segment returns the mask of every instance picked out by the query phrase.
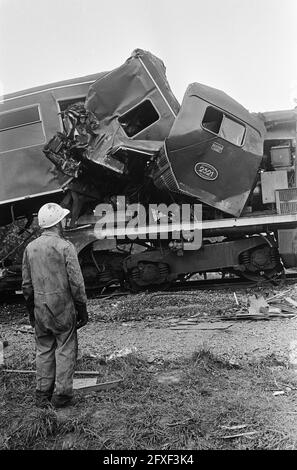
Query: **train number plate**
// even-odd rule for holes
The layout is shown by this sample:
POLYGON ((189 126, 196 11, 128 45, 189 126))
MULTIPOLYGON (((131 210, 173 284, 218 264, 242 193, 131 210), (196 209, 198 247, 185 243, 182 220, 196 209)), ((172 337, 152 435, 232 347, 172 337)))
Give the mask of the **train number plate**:
POLYGON ((203 179, 212 181, 217 179, 218 175, 218 170, 213 166, 207 163, 201 162, 198 163, 197 162, 194 169, 197 175, 203 179))

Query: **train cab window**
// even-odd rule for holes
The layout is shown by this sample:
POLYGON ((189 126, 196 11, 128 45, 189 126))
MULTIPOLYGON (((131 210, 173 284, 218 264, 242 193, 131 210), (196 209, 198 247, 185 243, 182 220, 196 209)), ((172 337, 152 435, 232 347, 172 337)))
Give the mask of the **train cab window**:
POLYGON ((217 134, 219 134, 220 127, 223 119, 223 113, 222 113, 216 109, 211 107, 208 107, 204 116, 202 123, 203 127, 208 130, 217 134))
POLYGON ((202 123, 203 128, 216 134, 226 140, 240 147, 243 143, 245 134, 245 126, 224 113, 212 107, 208 107, 203 118, 202 123))
POLYGON ((223 121, 220 130, 220 135, 226 140, 238 146, 242 145, 245 133, 245 128, 243 125, 224 115, 223 121))
POLYGON ((159 115, 156 109, 150 100, 145 100, 124 114, 118 119, 123 129, 128 137, 133 137, 151 125, 159 119, 159 115))
POLYGON ((5 152, 33 146, 45 143, 45 137, 38 105, 0 113, 0 152, 5 152))

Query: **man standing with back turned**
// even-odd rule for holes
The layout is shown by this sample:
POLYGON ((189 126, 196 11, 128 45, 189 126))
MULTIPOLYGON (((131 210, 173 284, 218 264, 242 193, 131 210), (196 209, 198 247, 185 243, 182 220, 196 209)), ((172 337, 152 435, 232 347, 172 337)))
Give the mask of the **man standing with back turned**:
POLYGON ((22 288, 29 314, 30 323, 35 329, 36 351, 36 402, 37 406, 46 406, 51 401, 53 406, 58 408, 70 405, 73 397, 73 378, 77 356, 77 330, 88 322, 87 303, 84 283, 77 255, 73 244, 63 238, 63 222, 69 211, 54 203, 48 203, 41 207, 38 213, 38 222, 43 231, 41 236, 29 243, 24 252, 22 273, 23 279, 22 288))

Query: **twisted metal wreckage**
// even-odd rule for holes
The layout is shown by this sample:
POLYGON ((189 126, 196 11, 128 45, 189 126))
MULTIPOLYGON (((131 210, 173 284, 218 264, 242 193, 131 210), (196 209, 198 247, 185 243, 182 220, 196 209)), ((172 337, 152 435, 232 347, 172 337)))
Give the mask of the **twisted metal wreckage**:
MULTIPOLYGON (((252 114, 222 91, 197 83, 190 84, 180 105, 173 94, 168 83, 163 62, 149 52, 137 48, 123 65, 111 71, 98 74, 87 89, 86 100, 79 97, 68 99, 68 106, 60 111, 63 128, 49 138, 42 151, 63 177, 57 199, 60 203, 71 210, 71 218, 66 236, 76 245, 87 284, 99 286, 128 282, 135 290, 154 285, 165 285, 173 280, 189 278, 192 274, 213 271, 229 272, 256 280, 277 275, 286 267, 297 265, 295 245, 297 214, 297 199, 295 161, 296 135, 296 117, 293 110, 252 114), (202 204, 202 236, 197 241, 190 230, 181 231, 177 238, 169 224, 167 240, 151 235, 149 222, 142 228, 144 237, 131 241, 126 224, 137 217, 137 209, 130 214, 125 208, 132 203, 142 205, 150 210, 149 205, 156 204, 163 208, 173 204, 202 204), (117 214, 117 222, 123 222, 121 236, 101 241, 94 230, 99 217, 97 208, 100 203, 110 204, 117 214), (119 195, 126 197, 123 205, 119 207, 119 195)), ((162 210, 157 208, 157 219, 162 217, 162 210)), ((49 194, 44 200, 52 200, 49 194)))

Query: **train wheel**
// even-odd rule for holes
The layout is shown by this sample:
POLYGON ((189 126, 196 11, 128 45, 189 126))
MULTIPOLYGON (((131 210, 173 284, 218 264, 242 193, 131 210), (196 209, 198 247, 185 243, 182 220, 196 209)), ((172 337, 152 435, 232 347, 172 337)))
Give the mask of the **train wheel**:
POLYGON ((243 271, 235 271, 237 275, 246 279, 256 282, 267 280, 274 280, 284 273, 284 269, 281 263, 280 257, 277 248, 267 244, 245 252, 240 255, 240 263, 244 266, 245 270, 243 271))
POLYGON ((139 292, 148 289, 160 289, 164 290, 172 284, 167 279, 169 272, 168 266, 163 263, 139 263, 138 266, 133 268, 128 274, 128 280, 131 290, 135 292, 139 292))

